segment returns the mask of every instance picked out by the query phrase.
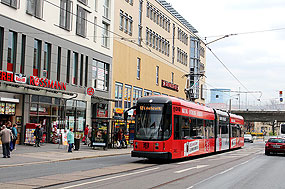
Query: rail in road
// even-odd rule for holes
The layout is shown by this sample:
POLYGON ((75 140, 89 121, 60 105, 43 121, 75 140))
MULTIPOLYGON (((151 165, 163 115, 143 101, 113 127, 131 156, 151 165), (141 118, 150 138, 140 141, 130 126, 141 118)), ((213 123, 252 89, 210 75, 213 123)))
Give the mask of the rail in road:
MULTIPOLYGON (((106 174, 98 176, 92 176, 82 179, 75 179, 71 181, 62 182, 52 185, 46 185, 38 188, 46 187, 53 188, 60 188, 64 189, 73 188, 115 188, 126 188, 126 186, 136 186, 136 188, 167 188, 171 187, 184 188, 192 188, 218 176, 222 175, 251 162, 260 156, 264 156, 264 143, 248 145, 245 148, 241 149, 218 154, 182 161, 173 161, 169 163, 155 163, 147 161, 139 161, 134 163, 143 167, 117 172, 118 173, 106 174)), ((126 164, 125 167, 128 166, 132 167, 134 164, 126 164)))

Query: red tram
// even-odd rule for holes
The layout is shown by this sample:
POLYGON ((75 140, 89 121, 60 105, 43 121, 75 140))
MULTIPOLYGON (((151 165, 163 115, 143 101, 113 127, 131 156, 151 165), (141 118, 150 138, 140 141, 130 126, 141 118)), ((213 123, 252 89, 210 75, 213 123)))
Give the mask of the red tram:
POLYGON ((147 97, 143 97, 138 100, 136 108, 136 127, 134 144, 134 148, 132 152, 132 157, 158 158, 167 159, 175 159, 232 149, 244 146, 243 131, 244 119, 240 116, 203 106, 190 102, 167 96, 149 96, 147 97))

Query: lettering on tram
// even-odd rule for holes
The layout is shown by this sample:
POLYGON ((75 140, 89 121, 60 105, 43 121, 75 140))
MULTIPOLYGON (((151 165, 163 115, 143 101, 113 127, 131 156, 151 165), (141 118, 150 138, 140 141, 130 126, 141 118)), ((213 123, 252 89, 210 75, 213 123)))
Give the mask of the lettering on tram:
POLYGON ((244 121, 242 117, 237 115, 203 106, 198 105, 194 103, 171 97, 157 95, 153 96, 143 97, 138 100, 136 108, 136 124, 135 131, 134 148, 132 152, 132 157, 156 158, 167 159, 175 159, 228 150, 235 148, 240 148, 244 146, 243 131, 243 127, 244 121))

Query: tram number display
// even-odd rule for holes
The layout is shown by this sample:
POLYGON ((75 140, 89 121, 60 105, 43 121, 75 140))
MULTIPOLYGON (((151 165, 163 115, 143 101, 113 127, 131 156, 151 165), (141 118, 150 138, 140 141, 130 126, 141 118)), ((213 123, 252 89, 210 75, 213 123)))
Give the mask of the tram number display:
POLYGON ((140 106, 140 110, 143 111, 162 111, 162 107, 160 106, 140 106))

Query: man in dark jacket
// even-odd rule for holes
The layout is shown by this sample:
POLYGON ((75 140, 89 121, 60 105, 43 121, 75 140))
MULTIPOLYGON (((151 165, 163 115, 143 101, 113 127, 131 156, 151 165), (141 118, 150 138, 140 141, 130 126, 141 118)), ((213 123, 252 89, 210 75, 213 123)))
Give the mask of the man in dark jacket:
POLYGON ((34 136, 36 137, 35 143, 35 147, 40 147, 40 141, 42 140, 43 132, 41 126, 42 125, 38 125, 35 130, 34 132, 34 136))
POLYGON ((7 129, 5 125, 4 126, 3 124, 2 129, 0 133, 0 135, 2 143, 3 154, 3 158, 10 158, 10 143, 12 135, 12 134, 11 130, 7 129))

